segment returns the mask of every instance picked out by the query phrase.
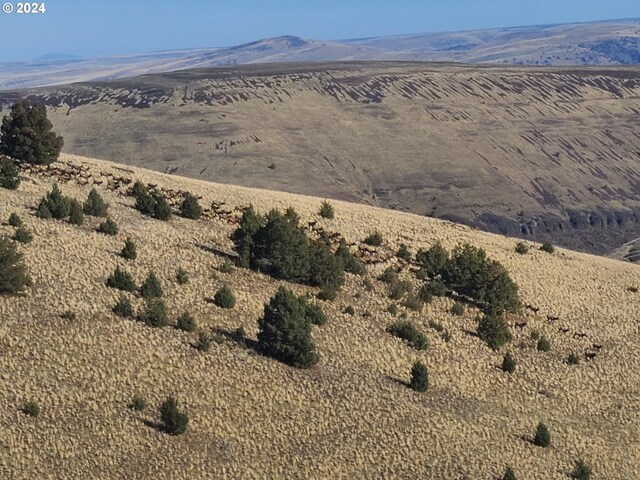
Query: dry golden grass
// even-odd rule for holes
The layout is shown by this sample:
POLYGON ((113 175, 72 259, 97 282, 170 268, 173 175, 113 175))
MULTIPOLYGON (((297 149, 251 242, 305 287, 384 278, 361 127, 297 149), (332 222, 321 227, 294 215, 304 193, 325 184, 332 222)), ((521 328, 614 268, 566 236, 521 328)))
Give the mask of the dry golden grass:
MULTIPOLYGON (((89 218, 83 227, 34 217, 31 209, 52 184, 51 179, 29 174, 17 192, 0 190, 0 217, 4 222, 15 210, 34 233, 34 242, 21 246, 35 283, 22 297, 0 297, 0 431, 0 478, 451 478, 494 479, 510 463, 522 479, 566 479, 575 458, 583 457, 594 467, 596 479, 640 479, 640 358, 638 354, 640 297, 627 289, 640 283, 639 266, 560 249, 553 256, 533 248, 527 256, 514 253, 516 241, 439 220, 335 201, 336 219, 324 221, 316 215, 322 199, 203 182, 131 168, 133 178, 202 195, 202 205, 225 200, 229 206, 253 204, 261 210, 293 205, 305 220, 315 220, 355 242, 376 228, 384 234, 385 247, 395 251, 402 241, 414 251, 438 240, 449 248, 464 240, 487 249, 491 257, 503 262, 519 285, 524 302, 540 308, 539 317, 529 313, 525 330, 514 329, 515 340, 509 347, 519 363, 516 373, 508 376, 497 368, 503 357, 463 331, 475 329, 474 311, 457 318, 448 313, 452 301, 442 298, 407 316, 427 332, 431 346, 419 353, 384 331, 394 318, 385 310, 390 303, 383 283, 373 279, 374 291, 365 290, 362 278, 350 276, 336 301, 323 304, 330 321, 312 331, 321 357, 319 365, 308 371, 295 370, 230 343, 214 343, 206 354, 193 348, 197 336, 171 328, 153 329, 110 313, 119 294, 103 284, 116 265, 124 265, 140 283, 151 269, 160 277, 173 319, 185 309, 192 312, 203 329, 244 327, 253 339, 262 307, 280 283, 245 269, 226 274, 217 270, 224 260, 196 245, 203 244, 229 250, 232 226, 222 221, 174 219, 167 223, 143 217, 132 208, 132 199, 100 189, 121 229, 116 238, 96 233, 97 219, 89 218), (176 394, 190 417, 189 431, 180 437, 167 436, 144 423, 157 420, 157 406, 167 394, 176 394), (422 359, 430 369, 431 390, 421 395, 403 386, 415 359, 422 359), (234 310, 222 310, 204 300, 227 282, 239 300, 234 310), (541 419, 549 425, 553 438, 551 448, 541 450, 528 442, 541 419), (604 346, 594 360, 569 367, 564 361, 571 350, 581 355, 595 343, 604 346), (117 256, 127 235, 138 243, 138 258, 130 263, 117 256), (534 329, 550 338, 553 347, 549 353, 537 352, 529 336, 534 329), (441 322, 453 337, 447 344, 428 326, 429 319, 441 322), (136 393, 148 399, 149 409, 139 413, 126 407, 136 393), (26 400, 36 400, 42 408, 38 419, 19 412, 26 400), (189 271, 191 282, 181 287, 174 279, 179 266, 189 271), (59 318, 66 309, 76 311, 76 321, 59 318), (356 316, 341 314, 346 305, 355 305, 356 316), (553 325, 546 322, 547 313, 561 317, 553 325), (588 333, 588 338, 574 338, 574 332, 588 333)), ((123 173, 115 164, 65 155, 61 160, 86 165, 97 179, 100 172, 123 173)), ((72 182, 61 185, 64 193, 84 201, 90 188, 72 182)), ((369 276, 377 276, 387 265, 369 266, 369 276)), ((11 227, 2 225, 0 234, 12 233, 11 227)), ((292 285, 300 293, 314 289, 292 285)))

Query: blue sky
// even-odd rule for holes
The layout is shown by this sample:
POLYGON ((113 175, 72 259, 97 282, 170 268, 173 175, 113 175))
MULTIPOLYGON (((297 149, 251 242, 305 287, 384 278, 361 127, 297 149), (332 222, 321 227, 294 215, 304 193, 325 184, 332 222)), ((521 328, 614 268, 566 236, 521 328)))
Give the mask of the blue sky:
MULTIPOLYGON (((45 0, 46 13, 36 15, 0 14, 0 61, 23 61, 54 53, 93 57, 181 48, 230 46, 263 38, 288 34, 324 40, 497 27, 588 21, 640 17, 640 0, 385 0, 172 0, 45 0)), ((16 0, 8 0, 15 6, 16 0)))

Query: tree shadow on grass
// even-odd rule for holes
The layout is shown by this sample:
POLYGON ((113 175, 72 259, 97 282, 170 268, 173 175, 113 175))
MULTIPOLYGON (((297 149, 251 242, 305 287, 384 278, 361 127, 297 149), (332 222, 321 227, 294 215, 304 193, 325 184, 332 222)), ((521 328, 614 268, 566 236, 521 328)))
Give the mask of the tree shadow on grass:
POLYGON ((213 334, 229 342, 237 345, 244 349, 248 349, 258 354, 261 354, 257 341, 252 339, 248 338, 241 329, 229 330, 218 327, 213 329, 213 334))
POLYGON ((393 382, 401 385, 407 388, 410 388, 410 382, 408 382, 400 378, 388 375, 387 374, 387 379, 388 379, 393 382))

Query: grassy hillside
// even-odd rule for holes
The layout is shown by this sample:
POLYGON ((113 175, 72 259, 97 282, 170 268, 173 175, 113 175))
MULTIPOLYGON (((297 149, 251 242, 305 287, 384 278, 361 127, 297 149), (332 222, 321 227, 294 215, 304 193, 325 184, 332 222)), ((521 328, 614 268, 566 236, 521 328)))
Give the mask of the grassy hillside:
POLYGON ((162 172, 219 182, 354 201, 452 220, 498 233, 554 243, 593 253, 607 253, 640 236, 639 158, 640 142, 636 128, 640 107, 640 71, 638 67, 582 68, 497 68, 410 63, 332 63, 275 65, 193 70, 121 80, 0 94, 0 104, 8 105, 20 97, 47 104, 55 129, 64 135, 66 152, 150 168, 162 172))
MULTIPOLYGON (((440 220, 336 201, 333 221, 317 216, 321 199, 191 180, 64 154, 52 170, 26 173, 18 191, 0 190, 0 218, 4 221, 15 211, 34 235, 34 242, 19 246, 34 281, 22 297, 0 297, 0 369, 5 387, 0 390, 0 424, 3 432, 0 469, 4 478, 43 478, 54 473, 59 478, 368 478, 373 477, 494 479, 511 464, 520 478, 567 478, 576 458, 585 458, 599 478, 637 478, 640 473, 638 355, 640 294, 628 290, 640 284, 640 269, 633 265, 561 249, 550 254, 533 247, 526 256, 514 252, 516 241, 440 220), (384 263, 369 262, 365 277, 349 275, 336 300, 319 302, 329 321, 312 329, 321 361, 310 370, 297 370, 260 355, 216 333, 244 327, 249 341, 255 338, 263 306, 282 283, 243 268, 222 273, 223 258, 216 250, 228 251, 238 208, 252 203, 260 211, 293 206, 306 222, 311 220, 357 244, 375 228, 383 234, 384 244, 367 258, 384 258, 384 263), (523 328, 511 328, 515 340, 501 352, 494 352, 474 336, 476 309, 468 308, 460 318, 449 313, 453 301, 439 297, 417 313, 388 298, 388 286, 377 279, 388 265, 403 265, 392 255, 403 242, 414 252, 439 241, 449 249, 464 240, 486 249, 490 257, 502 262, 519 285, 522 302, 540 310, 509 318, 512 324, 527 322, 523 328), (169 327, 154 329, 110 312, 120 294, 104 284, 118 264, 132 273, 138 285, 153 270, 161 281, 172 321, 186 309, 194 315, 200 328, 215 339, 207 353, 194 349, 198 336, 169 327), (198 221, 175 217, 166 223, 143 216, 134 209, 122 178, 201 195, 201 204, 226 203, 198 221), (120 227, 116 237, 95 232, 99 219, 87 217, 83 226, 36 218, 32 213, 41 196, 51 188, 57 178, 64 194, 84 201, 93 184, 110 204, 110 215, 120 227), (173 393, 190 418, 187 434, 171 436, 154 429, 160 401, 173 393), (429 348, 416 351, 386 331, 396 317, 386 310, 392 303, 427 336, 429 348), (423 395, 407 388, 411 366, 419 358, 429 367, 431 388, 423 395), (238 299, 235 308, 226 311, 207 301, 222 285, 229 285, 238 299), (540 448, 530 443, 539 421, 550 426, 552 447, 540 448), (127 236, 137 242, 138 258, 129 262, 118 255, 127 236), (504 351, 511 351, 519 364, 512 375, 499 369, 504 351), (26 401, 36 401, 42 410, 36 419, 19 411, 26 401), (135 394, 145 398, 149 407, 140 413, 128 407, 135 394), (536 351, 535 332, 550 339, 551 351, 536 351), (174 280, 177 268, 187 269, 191 281, 181 286, 174 280), (565 360, 572 351, 582 360, 570 366, 565 360), (438 330, 438 322, 451 335, 448 342, 438 330), (74 311, 76 319, 60 318, 65 311, 74 311), (355 314, 342 313, 351 304, 355 314)), ((298 285, 287 285, 300 294, 318 290, 298 285)), ((417 282, 405 264, 400 277, 417 282)), ((139 297, 128 293, 137 311, 143 303, 139 297)), ((13 235, 13 227, 2 224, 0 234, 13 235)))

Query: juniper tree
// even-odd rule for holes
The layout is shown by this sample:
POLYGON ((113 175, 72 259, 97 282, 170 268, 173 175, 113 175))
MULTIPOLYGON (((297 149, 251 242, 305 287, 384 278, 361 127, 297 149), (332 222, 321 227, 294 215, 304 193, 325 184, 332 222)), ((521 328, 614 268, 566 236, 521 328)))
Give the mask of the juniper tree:
POLYGON ((132 238, 128 237, 125 240, 125 242, 120 254, 122 257, 128 260, 135 260, 137 257, 137 249, 136 244, 132 238))
POLYGON ((97 217, 107 217, 108 206, 100 195, 94 187, 88 195, 87 199, 84 203, 83 208, 84 214, 97 217))
POLYGON ((502 346, 511 341, 512 337, 507 325, 503 318, 499 316, 491 314, 487 314, 480 317, 477 330, 478 336, 489 345, 490 348, 494 350, 499 350, 502 346))
POLYGON ((167 397, 160 407, 160 414, 162 430, 166 433, 173 435, 178 435, 185 432, 187 428, 189 419, 187 414, 178 410, 178 402, 176 398, 172 397, 167 397))
POLYGON ((410 387, 414 390, 418 392, 427 392, 429 385, 429 379, 428 370, 426 366, 420 361, 416 361, 412 367, 411 374, 410 387))
POLYGON ((84 222, 84 216, 83 209, 80 203, 76 199, 71 199, 69 205, 70 205, 69 210, 69 214, 68 223, 75 225, 82 225, 84 222))
POLYGON ((32 106, 24 100, 12 105, 8 115, 4 117, 0 131, 0 153, 21 161, 34 164, 48 164, 54 162, 58 157, 63 145, 63 138, 52 130, 53 126, 47 117, 47 112, 44 105, 38 104, 32 106))
POLYGON ((110 218, 108 218, 99 224, 97 231, 100 233, 113 236, 117 235, 119 230, 118 226, 116 222, 110 218))
POLYGON ((168 325, 168 315, 166 306, 162 300, 158 298, 152 298, 147 300, 144 310, 139 314, 138 319, 140 321, 151 327, 160 328, 168 325))
POLYGON ((140 288, 140 294, 144 299, 159 298, 163 296, 163 290, 160 282, 154 272, 150 272, 140 288))
POLYGON ((8 220, 8 224, 13 227, 21 227, 23 222, 22 222, 21 218, 16 214, 18 213, 13 212, 10 216, 8 220))
POLYGON ((540 422, 537 427, 533 442, 537 446, 546 448, 550 446, 551 442, 551 436, 550 432, 548 428, 544 423, 540 422))
POLYGON ((319 212, 319 215, 323 218, 329 219, 333 219, 335 214, 334 207, 326 200, 322 202, 319 212))
POLYGON ((258 322, 259 330, 257 338, 259 349, 265 354, 292 366, 300 368, 308 368, 315 364, 318 360, 311 334, 311 324, 307 315, 306 302, 294 294, 291 290, 281 287, 265 306, 263 315, 258 322))
POLYGON ((20 179, 18 170, 15 164, 10 158, 6 157, 0 157, 0 187, 6 189, 13 190, 17 189, 20 183, 20 179))
POLYGON ((31 280, 26 267, 23 262, 23 257, 17 250, 15 244, 5 237, 0 237, 0 294, 15 294, 20 292, 26 287, 31 285, 31 280))
POLYGON ((123 270, 118 266, 115 270, 113 274, 107 279, 106 284, 108 287, 131 292, 135 291, 136 287, 135 283, 131 274, 123 270))
POLYGON ((180 207, 180 215, 186 218, 196 220, 200 218, 202 214, 202 209, 198 202, 197 198, 193 195, 191 193, 187 193, 180 207))
POLYGON ((225 285, 217 291, 214 297, 214 302, 218 307, 226 309, 231 309, 235 306, 236 302, 235 296, 230 288, 226 285, 225 285))

